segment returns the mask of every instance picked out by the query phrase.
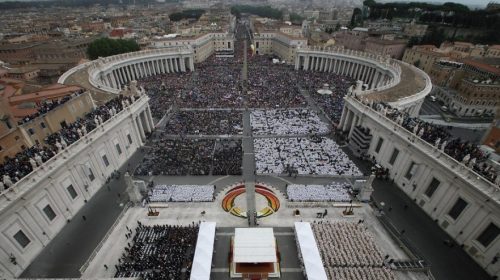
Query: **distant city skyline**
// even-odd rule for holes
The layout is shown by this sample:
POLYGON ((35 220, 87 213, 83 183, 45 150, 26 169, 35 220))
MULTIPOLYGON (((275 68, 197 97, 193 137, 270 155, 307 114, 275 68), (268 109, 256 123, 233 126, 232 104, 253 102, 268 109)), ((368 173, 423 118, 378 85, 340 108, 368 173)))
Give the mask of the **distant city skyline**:
POLYGON ((376 0, 374 1, 381 2, 385 2, 383 3, 390 2, 418 2, 437 3, 442 4, 448 2, 452 2, 462 4, 471 7, 478 7, 485 8, 487 4, 491 2, 495 2, 496 1, 486 0, 455 0, 451 1, 443 0, 410 0, 404 1, 398 0, 394 1, 388 0, 376 0))
MULTIPOLYGON (((390 0, 375 0, 378 2, 385 2, 383 3, 392 2, 418 2, 437 3, 441 4, 447 2, 453 2, 465 5, 474 8, 482 8, 486 7, 487 4, 491 2, 495 2, 496 1, 486 0, 455 0, 451 1, 447 0, 394 0, 396 1, 390 0)), ((0 2, 23 2, 44 1, 52 1, 50 0, 0 0, 0 2)))

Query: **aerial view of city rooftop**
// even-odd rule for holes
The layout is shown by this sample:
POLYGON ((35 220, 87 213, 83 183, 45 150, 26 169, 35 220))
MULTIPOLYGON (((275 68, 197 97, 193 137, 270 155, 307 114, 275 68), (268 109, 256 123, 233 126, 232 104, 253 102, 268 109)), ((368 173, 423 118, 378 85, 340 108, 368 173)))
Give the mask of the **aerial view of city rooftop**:
POLYGON ((184 280, 269 279, 302 280, 465 280, 500 279, 500 31, 500 3, 465 0, 456 3, 435 1, 399 2, 372 0, 107 0, 76 0, 0 1, 0 279, 113 279, 184 280))

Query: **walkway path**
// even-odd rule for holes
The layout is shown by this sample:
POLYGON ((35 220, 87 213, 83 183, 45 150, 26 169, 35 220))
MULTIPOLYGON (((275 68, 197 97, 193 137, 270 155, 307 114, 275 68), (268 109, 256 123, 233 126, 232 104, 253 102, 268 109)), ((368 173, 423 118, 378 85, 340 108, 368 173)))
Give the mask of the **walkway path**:
MULTIPOLYGON (((20 276, 22 278, 45 278, 49 277, 54 278, 80 277, 79 269, 84 264, 120 214, 128 198, 126 191, 125 193, 126 186, 122 176, 119 180, 113 180, 107 186, 103 186, 73 218, 43 250, 20 276), (82 220, 84 215, 87 220, 82 220)), ((136 152, 128 162, 132 166, 139 162, 143 156, 140 152, 136 152)), ((121 169, 122 175, 126 171, 127 163, 121 169)))

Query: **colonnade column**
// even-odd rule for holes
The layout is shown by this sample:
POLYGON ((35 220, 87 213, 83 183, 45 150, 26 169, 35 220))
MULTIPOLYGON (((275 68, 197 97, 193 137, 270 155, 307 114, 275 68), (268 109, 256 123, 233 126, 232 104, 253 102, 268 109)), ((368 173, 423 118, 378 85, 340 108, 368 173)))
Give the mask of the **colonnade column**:
POLYGON ((192 57, 191 56, 189 60, 190 66, 190 71, 194 71, 194 58, 192 57))
POLYGON ((144 123, 146 130, 146 132, 151 133, 152 131, 152 129, 149 121, 148 118, 146 111, 147 110, 143 110, 139 115, 144 123))
POLYGON ((337 127, 338 128, 342 128, 346 120, 347 112, 348 114, 348 109, 345 103, 344 104, 341 116, 341 118, 337 127))
POLYGON ((153 130, 154 130, 155 126, 152 115, 150 107, 148 105, 146 112, 147 112, 146 116, 147 114, 148 119, 153 130))
POLYGON ((352 124, 351 124, 348 136, 348 139, 350 139, 359 119, 358 115, 354 114, 353 121, 352 119, 352 124))
POLYGON ((304 70, 307 70, 305 71, 309 70, 309 59, 310 59, 308 55, 307 54, 304 58, 304 70))
POLYGON ((185 66, 185 58, 183 57, 181 57, 179 58, 181 71, 184 72, 186 71, 185 66))
POLYGON ((347 111, 346 118, 344 123, 342 127, 342 131, 346 131, 349 127, 348 127, 350 122, 352 121, 353 113, 352 111, 348 110, 347 111))
POLYGON ((141 135, 141 141, 144 142, 145 142, 146 137, 144 131, 141 120, 140 119, 140 114, 138 114, 135 118, 135 120, 138 126, 140 137, 141 135))

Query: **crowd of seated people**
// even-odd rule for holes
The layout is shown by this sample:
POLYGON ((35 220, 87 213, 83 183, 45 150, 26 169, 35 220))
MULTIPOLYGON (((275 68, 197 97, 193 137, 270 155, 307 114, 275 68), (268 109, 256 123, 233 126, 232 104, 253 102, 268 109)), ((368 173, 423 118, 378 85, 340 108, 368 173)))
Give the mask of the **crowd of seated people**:
POLYGON ((319 141, 306 138, 258 138, 254 140, 256 168, 257 174, 287 174, 290 166, 298 175, 340 175, 357 176, 362 175, 360 171, 357 167, 332 139, 326 138, 319 138, 319 141))
POLYGON ((328 201, 337 202, 348 202, 352 200, 349 192, 351 188, 350 184, 344 183, 332 182, 331 184, 325 185, 311 185, 293 184, 287 185, 287 196, 290 201, 299 202, 311 201, 318 202, 328 201))
POLYGON ((242 111, 214 110, 209 111, 180 111, 170 118, 165 128, 168 134, 195 135, 236 135, 242 133, 242 111))
POLYGON ((373 236, 368 232, 363 224, 344 221, 337 221, 335 222, 324 222, 311 224, 312 228, 323 263, 329 279, 370 279, 391 280, 395 279, 391 270, 385 266, 384 259, 374 240, 373 236))
POLYGON ((339 123, 343 108, 344 102, 343 98, 346 94, 349 87, 353 84, 353 80, 348 77, 326 72, 304 71, 299 71, 297 74, 297 83, 309 92, 311 96, 316 103, 325 113, 333 123, 339 123), (328 88, 332 91, 332 95, 324 95, 317 93, 317 90, 321 89, 324 84, 328 84, 328 88))
POLYGON ((325 134, 329 132, 328 125, 320 119, 318 115, 314 111, 307 109, 291 109, 287 110, 283 109, 278 109, 276 110, 256 110, 251 112, 250 121, 252 128, 252 133, 255 135, 296 135, 319 134, 325 134))
POLYGON ((465 164, 490 181, 500 185, 500 176, 496 170, 490 165, 486 163, 487 157, 478 146, 468 141, 465 141, 457 137, 452 137, 445 127, 429 123, 417 118, 411 117, 405 112, 401 112, 387 104, 383 103, 372 103, 368 105, 386 116, 423 140, 427 142, 456 160, 465 164))
MULTIPOLYGON (((136 277, 146 280, 185 280, 189 279, 196 246, 197 237, 199 229, 198 226, 179 226, 163 225, 145 226, 139 223, 132 240, 132 244, 129 242, 118 262, 115 266, 116 272, 114 276, 116 278, 136 277)), ((130 229, 129 233, 133 233, 130 229)))
POLYGON ((208 202, 214 200, 214 195, 215 185, 157 185, 151 189, 148 193, 148 201, 151 202, 208 202))
POLYGON ((241 175, 242 155, 241 140, 224 140, 202 139, 166 139, 160 136, 160 139, 154 139, 151 145, 151 149, 136 170, 135 174, 140 176, 165 175, 208 175, 212 173, 214 175, 241 175))
POLYGON ((242 175, 242 161, 243 157, 242 142, 241 140, 233 140, 229 141, 225 140, 218 140, 216 142, 214 150, 212 175, 242 175))
POLYGON ((330 267, 326 269, 327 275, 329 275, 329 279, 342 280, 394 280, 396 279, 394 274, 389 268, 385 267, 330 267))
POLYGON ((43 144, 37 144, 18 153, 12 158, 6 157, 4 161, 0 166, 0 190, 9 188, 25 176, 32 172, 36 168, 73 143, 105 122, 113 116, 123 110, 123 108, 130 105, 135 99, 135 97, 126 97, 121 95, 96 108, 77 121, 67 125, 60 130, 46 137, 43 144))
POLYGON ((30 121, 40 116, 45 114, 72 99, 72 98, 82 94, 85 91, 82 89, 77 91, 76 91, 69 95, 68 95, 56 100, 52 100, 44 101, 41 104, 37 109, 37 112, 28 116, 22 117, 24 118, 18 121, 18 125, 21 125, 30 121))

